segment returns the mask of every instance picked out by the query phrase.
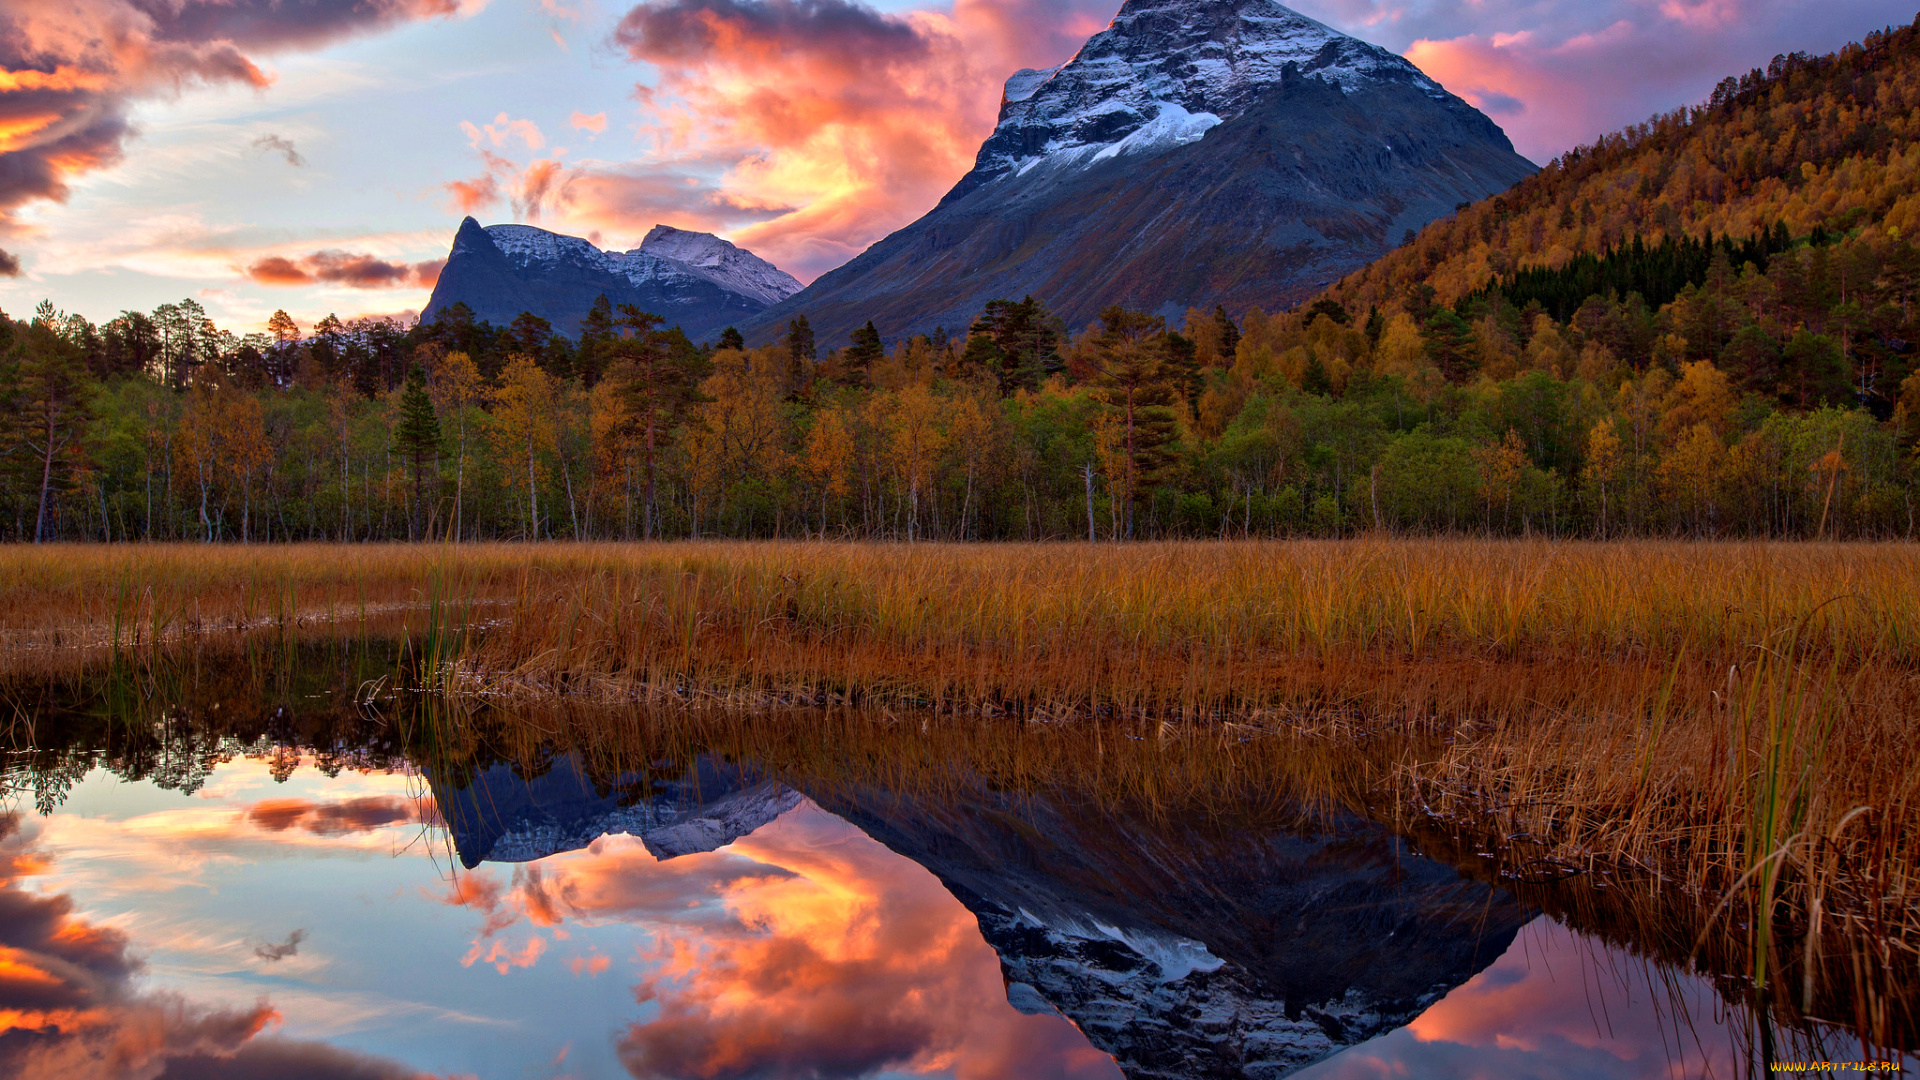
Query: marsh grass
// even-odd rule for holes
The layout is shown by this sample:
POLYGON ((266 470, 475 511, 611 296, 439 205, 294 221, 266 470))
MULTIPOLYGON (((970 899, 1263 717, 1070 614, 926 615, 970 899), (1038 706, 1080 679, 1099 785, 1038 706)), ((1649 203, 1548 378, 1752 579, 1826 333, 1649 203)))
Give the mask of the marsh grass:
MULTIPOLYGON (((1324 770, 1328 792, 1408 830, 1460 834, 1514 862, 1516 881, 1626 871, 1692 910, 1699 946, 1735 937, 1745 980, 1811 1015, 1833 973, 1911 963, 1920 941, 1920 748, 1920 549, 1910 545, 1428 540, 978 546, 728 542, 618 545, 13 548, 0 554, 0 662, 14 679, 69 676, 111 657, 141 665, 184 643, 286 653, 292 642, 355 634, 405 642, 389 681, 462 699, 836 710, 881 718, 942 716, 978 730, 979 747, 903 738, 875 759, 932 771, 950 753, 991 774, 1041 765, 997 760, 1002 730, 1036 724, 1092 749, 1097 781, 1152 799, 1238 775, 1228 759, 1104 757, 1114 731, 1171 745, 1287 740, 1281 759, 1324 770)), ((831 744, 806 727, 784 754, 831 744)), ((1862 1012, 1882 1032, 1908 1021, 1862 1012)), ((453 747, 463 736, 457 723, 435 736, 453 747)))

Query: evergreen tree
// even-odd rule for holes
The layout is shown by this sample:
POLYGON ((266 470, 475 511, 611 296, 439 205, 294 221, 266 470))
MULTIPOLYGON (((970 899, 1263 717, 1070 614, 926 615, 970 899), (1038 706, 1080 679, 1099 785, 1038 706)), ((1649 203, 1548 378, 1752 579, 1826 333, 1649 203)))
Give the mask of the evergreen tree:
MULTIPOLYGON (((410 539, 424 535, 428 527, 428 478, 430 470, 437 481, 442 435, 438 418, 422 369, 416 364, 409 370, 400 404, 400 418, 394 432, 394 452, 404 460, 412 476, 414 495, 413 513, 409 522, 410 539)), ((438 485, 434 485, 436 497, 438 485)))
POLYGON ((659 527, 657 484, 659 455, 667 449, 690 408, 706 400, 698 386, 712 370, 712 361, 677 330, 661 332, 662 317, 639 311, 634 305, 622 304, 619 325, 623 333, 614 346, 618 359, 615 373, 626 426, 639 439, 644 471, 643 538, 652 539, 659 527))
POLYGON ((1214 314, 1214 319, 1220 330, 1220 350, 1223 356, 1231 357, 1236 351, 1241 335, 1239 327, 1229 315, 1223 305, 1217 305, 1214 314))
POLYGON ((612 306, 604 292, 598 296, 582 321, 576 351, 576 368, 584 387, 591 389, 603 376, 610 360, 609 347, 615 335, 615 324, 612 306))
POLYGON ((738 351, 744 351, 746 347, 744 337, 738 329, 729 325, 721 334, 716 347, 720 349, 726 349, 738 351))
POLYGON ((843 369, 838 380, 843 385, 863 387, 870 385, 871 367, 884 358, 885 353, 881 337, 871 319, 861 327, 855 328, 850 335, 851 344, 843 353, 843 369))
POLYGON ((8 450, 19 451, 25 490, 36 491, 33 538, 37 543, 52 536, 52 516, 59 496, 73 489, 76 477, 89 466, 87 435, 93 420, 94 387, 78 349, 59 335, 50 321, 37 317, 16 340, 7 404, 8 450))
POLYGON ((1447 308, 1433 308, 1421 330, 1428 354, 1445 377, 1454 382, 1464 382, 1475 366, 1473 328, 1457 314, 1447 308))
POLYGON ((787 384, 789 396, 795 400, 804 396, 811 378, 812 369, 817 357, 817 352, 814 333, 804 313, 789 322, 786 338, 788 353, 787 384))
POLYGON ((1165 318, 1112 305, 1101 312, 1102 329, 1094 341, 1094 374, 1100 400, 1111 410, 1119 427, 1123 453, 1122 474, 1118 479, 1116 497, 1124 501, 1124 536, 1133 537, 1135 525, 1134 505, 1158 482, 1173 459, 1170 446, 1178 429, 1170 407, 1178 398, 1169 366, 1165 318))

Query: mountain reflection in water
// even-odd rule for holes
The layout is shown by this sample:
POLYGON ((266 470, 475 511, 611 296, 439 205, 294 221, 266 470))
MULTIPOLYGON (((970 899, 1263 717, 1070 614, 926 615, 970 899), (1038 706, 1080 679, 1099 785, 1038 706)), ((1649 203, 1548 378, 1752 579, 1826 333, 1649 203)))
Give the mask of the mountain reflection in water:
POLYGON ((13 805, 0 819, 0 1075, 54 1078, 391 1077, 1016 1078, 1736 1076, 1754 1069, 1746 1029, 1709 983, 1573 932, 1498 889, 1415 852, 1388 830, 1340 811, 1274 805, 1233 815, 1001 789, 980 780, 936 785, 820 777, 708 752, 623 770, 589 769, 575 750, 487 764, 362 759, 241 742, 189 754, 194 767, 130 781, 64 757, 70 789, 8 773, 53 812, 13 805))

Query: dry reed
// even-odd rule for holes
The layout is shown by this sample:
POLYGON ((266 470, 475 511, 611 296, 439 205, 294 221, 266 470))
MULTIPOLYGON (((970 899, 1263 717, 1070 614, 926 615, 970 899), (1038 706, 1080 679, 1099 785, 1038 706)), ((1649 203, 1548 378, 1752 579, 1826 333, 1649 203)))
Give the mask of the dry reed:
POLYGON ((1412 829, 1421 819, 1496 837, 1563 873, 1626 865, 1692 893, 1719 920, 1748 927, 1752 979, 1768 986, 1781 966, 1776 940, 1818 943, 1835 927, 1911 954, 1920 926, 1919 752, 1911 733, 1920 701, 1920 550, 1911 545, 1427 540, 982 546, 716 542, 633 545, 16 548, 0 554, 0 625, 8 674, 52 670, 128 640, 148 644, 197 629, 323 627, 389 610, 404 634, 432 636, 426 669, 432 684, 522 695, 859 705, 1060 719, 1089 716, 1268 725, 1339 719, 1338 731, 1422 731, 1438 741, 1371 766, 1370 777, 1412 829), (491 624, 471 642, 445 645, 444 627, 458 622, 491 624))

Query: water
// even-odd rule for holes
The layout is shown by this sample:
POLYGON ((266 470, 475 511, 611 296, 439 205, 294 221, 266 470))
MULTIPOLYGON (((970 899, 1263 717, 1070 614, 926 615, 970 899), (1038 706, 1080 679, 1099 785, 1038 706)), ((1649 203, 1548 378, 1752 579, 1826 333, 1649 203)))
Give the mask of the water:
POLYGON ((0 844, 0 1074, 27 1077, 954 1077, 1737 1077, 1766 1073, 1765 1057, 1860 1060, 1858 1046, 1832 1030, 1764 1026, 1728 986, 1618 938, 1582 932, 1484 875, 1466 875, 1390 830, 1282 791, 1264 799, 1183 791, 1148 801, 1106 774, 1152 740, 1054 761, 1046 784, 1012 784, 1027 736, 891 750, 939 734, 902 723, 853 740, 820 718, 674 717, 489 714, 438 719, 403 700, 349 707, 357 680, 345 670, 243 695, 215 672, 171 686, 178 699, 128 715, 109 705, 36 706, 32 751, 12 754, 0 844))

